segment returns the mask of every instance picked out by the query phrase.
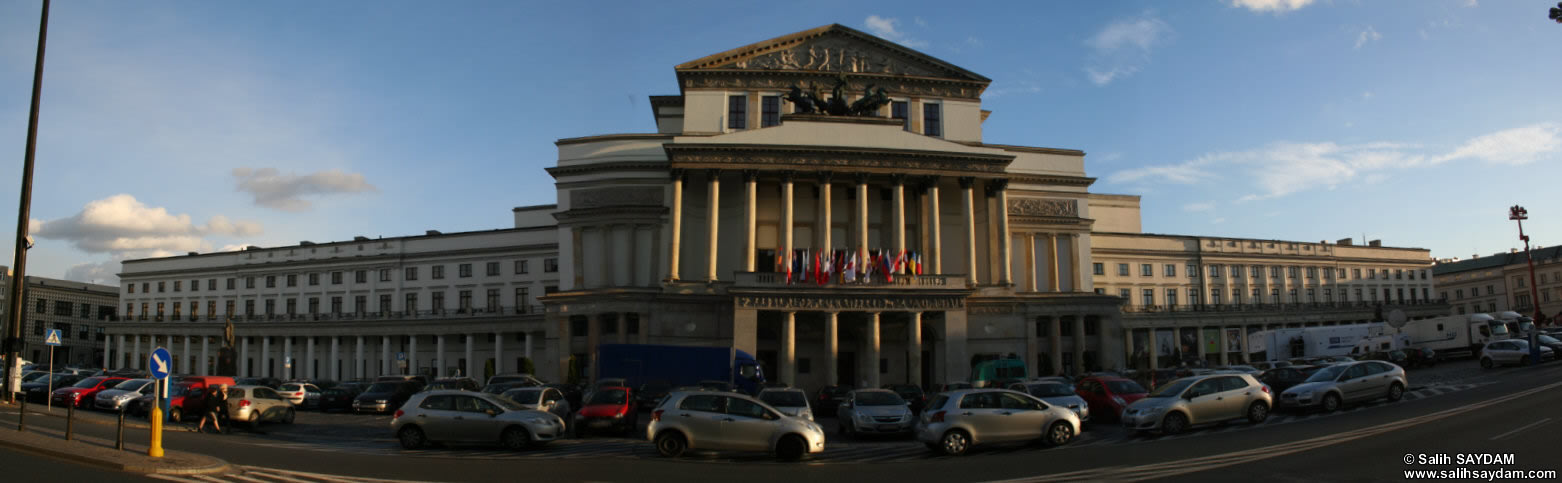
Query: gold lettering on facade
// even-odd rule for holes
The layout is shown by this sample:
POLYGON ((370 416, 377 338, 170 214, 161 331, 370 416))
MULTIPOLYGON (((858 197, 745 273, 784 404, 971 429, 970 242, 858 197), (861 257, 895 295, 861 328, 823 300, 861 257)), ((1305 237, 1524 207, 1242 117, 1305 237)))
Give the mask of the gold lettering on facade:
POLYGON ((1010 215, 1033 216, 1070 217, 1078 217, 1077 200, 1071 200, 1016 198, 1011 198, 1008 204, 1008 210, 1010 215))

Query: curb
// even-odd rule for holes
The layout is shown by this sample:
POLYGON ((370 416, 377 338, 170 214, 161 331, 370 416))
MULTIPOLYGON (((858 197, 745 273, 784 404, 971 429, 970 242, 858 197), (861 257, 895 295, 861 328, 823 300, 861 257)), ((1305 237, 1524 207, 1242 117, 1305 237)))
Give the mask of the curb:
POLYGON ((123 464, 61 451, 51 450, 0 439, 0 447, 17 451, 30 453, 81 464, 117 471, 144 474, 191 475, 200 475, 221 473, 229 471, 232 467, 226 461, 208 456, 218 463, 204 466, 176 468, 172 467, 166 468, 153 465, 133 464, 123 464))

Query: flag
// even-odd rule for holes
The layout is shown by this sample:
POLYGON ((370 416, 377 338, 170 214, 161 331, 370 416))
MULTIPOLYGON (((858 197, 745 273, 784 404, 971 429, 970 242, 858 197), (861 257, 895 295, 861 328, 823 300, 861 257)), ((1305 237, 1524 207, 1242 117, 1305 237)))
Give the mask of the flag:
POLYGON ((786 282, 790 284, 792 280, 792 273, 791 255, 790 251, 782 252, 778 251, 779 256, 778 259, 778 264, 782 267, 781 271, 785 273, 786 282))
POLYGON ((891 256, 885 253, 881 253, 880 258, 881 262, 884 266, 884 281, 887 283, 893 283, 894 264, 891 260, 891 256))
POLYGON ((903 248, 896 256, 894 263, 894 271, 898 273, 906 274, 909 269, 907 262, 907 252, 903 248))
POLYGON ((916 275, 923 275, 925 267, 920 251, 916 255, 916 275))
POLYGON ((815 252, 813 262, 814 263, 812 276, 816 284, 823 285, 823 264, 821 258, 821 252, 815 252))
POLYGON ((856 254, 854 253, 847 258, 844 254, 845 264, 843 270, 843 283, 852 283, 856 281, 856 254))

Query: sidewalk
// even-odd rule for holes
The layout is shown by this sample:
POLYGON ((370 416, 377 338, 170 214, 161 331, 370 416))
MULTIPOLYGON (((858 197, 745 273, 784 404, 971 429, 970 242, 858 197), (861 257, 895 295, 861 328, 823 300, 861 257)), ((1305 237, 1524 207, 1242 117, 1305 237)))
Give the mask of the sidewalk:
MULTIPOLYGON (((135 473, 173 475, 198 475, 222 473, 230 469, 228 462, 209 456, 166 449, 164 458, 152 458, 147 455, 147 446, 144 441, 137 444, 127 441, 124 451, 114 450, 114 441, 84 435, 79 432, 73 435, 73 441, 65 441, 63 431, 35 426, 31 422, 48 416, 34 414, 29 406, 28 417, 30 424, 25 432, 17 431, 14 418, 8 418, 0 424, 0 449, 36 454, 79 464, 112 470, 135 473)), ((16 407, 0 404, 14 414, 16 407)))

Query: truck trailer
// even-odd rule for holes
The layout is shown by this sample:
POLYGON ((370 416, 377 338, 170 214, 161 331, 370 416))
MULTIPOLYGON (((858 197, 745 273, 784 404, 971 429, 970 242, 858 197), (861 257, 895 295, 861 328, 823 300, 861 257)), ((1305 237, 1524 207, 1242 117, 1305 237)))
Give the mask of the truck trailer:
POLYGON ((623 378, 630 387, 637 388, 648 382, 664 382, 673 387, 698 385, 701 381, 721 381, 727 383, 740 392, 756 395, 766 380, 757 360, 747 352, 727 347, 654 345, 642 344, 600 344, 598 350, 597 380, 608 378, 623 378))

